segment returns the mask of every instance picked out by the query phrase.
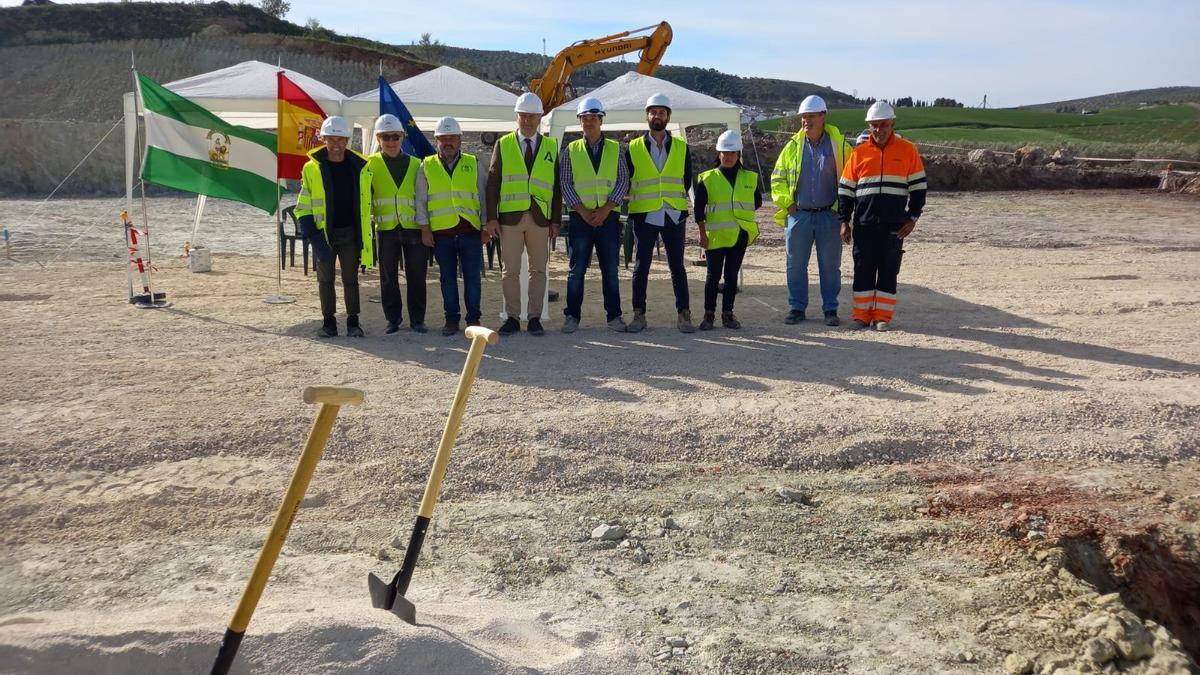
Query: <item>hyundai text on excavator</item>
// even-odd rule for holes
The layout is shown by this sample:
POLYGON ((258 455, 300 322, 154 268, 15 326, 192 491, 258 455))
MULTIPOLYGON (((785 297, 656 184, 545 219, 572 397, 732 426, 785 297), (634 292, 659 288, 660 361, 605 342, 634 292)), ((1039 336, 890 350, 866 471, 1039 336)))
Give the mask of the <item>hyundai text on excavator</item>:
POLYGON ((672 39, 672 28, 666 21, 660 23, 595 39, 578 41, 559 52, 552 60, 543 76, 530 82, 529 90, 539 96, 546 112, 574 97, 569 78, 577 68, 635 51, 642 52, 636 71, 645 75, 653 75, 672 39), (650 35, 635 35, 652 29, 650 35))

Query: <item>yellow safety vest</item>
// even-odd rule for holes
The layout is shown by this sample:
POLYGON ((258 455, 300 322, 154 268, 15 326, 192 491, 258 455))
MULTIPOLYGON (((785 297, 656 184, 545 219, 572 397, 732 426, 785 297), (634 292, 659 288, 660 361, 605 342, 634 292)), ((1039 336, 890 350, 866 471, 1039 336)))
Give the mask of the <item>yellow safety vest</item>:
MULTIPOLYGON (((782 227, 786 225, 787 209, 794 204, 797 185, 801 175, 804 144, 807 140, 802 129, 790 139, 781 152, 772 173, 770 185, 772 200, 779 209, 774 216, 775 221, 782 227)), ((824 129, 831 142, 836 162, 837 176, 841 177, 846 160, 853 150, 838 128, 826 122, 824 129)), ((835 196, 832 208, 835 213, 838 209, 838 201, 835 196)))
POLYGON ((499 147, 501 154, 501 179, 498 213, 523 212, 531 209, 531 201, 536 203, 545 218, 550 219, 550 208, 553 197, 553 188, 556 175, 557 140, 548 136, 542 136, 540 144, 536 149, 536 153, 531 171, 526 170, 524 151, 516 132, 512 132, 499 139, 499 147))
POLYGON ((720 169, 711 169, 699 175, 698 180, 706 189, 708 200, 704 213, 705 229, 708 239, 708 250, 727 248, 736 245, 741 230, 748 232, 748 244, 753 243, 759 234, 755 218, 754 195, 758 185, 758 174, 744 169, 739 169, 736 179, 736 185, 731 185, 720 169))
POLYGON ((674 209, 682 211, 687 209, 688 205, 684 184, 685 162, 687 143, 682 137, 672 137, 666 161, 661 172, 657 168, 648 150, 645 134, 629 142, 629 152, 633 168, 631 179, 629 213, 646 213, 655 212, 665 204, 674 209))
MULTIPOLYGON (((302 184, 294 213, 297 218, 309 215, 313 217, 316 227, 323 234, 328 244, 326 193, 319 162, 315 158, 316 154, 326 149, 322 146, 307 153, 310 158, 302 167, 302 184)), ((368 159, 350 148, 345 151, 363 160, 364 164, 359 176, 359 210, 362 244, 360 259, 362 266, 374 266, 371 225, 371 190, 372 180, 368 159)))
POLYGON ((616 183, 618 174, 618 156, 620 152, 619 142, 609 139, 604 139, 601 151, 600 167, 598 173, 594 168, 585 139, 578 139, 568 144, 568 155, 570 159, 574 190, 581 200, 585 207, 595 209, 606 203, 616 183))
POLYGON ((430 155, 421 162, 428 188, 427 210, 431 231, 451 229, 458 225, 460 218, 465 219, 478 230, 481 225, 476 156, 461 152, 452 177, 447 172, 438 155, 430 155))
POLYGON ((415 179, 420 160, 409 155, 400 155, 408 164, 401 186, 396 185, 382 153, 376 153, 368 157, 368 164, 372 177, 372 204, 371 215, 378 231, 388 231, 399 227, 412 230, 419 229, 416 220, 415 197, 415 179))

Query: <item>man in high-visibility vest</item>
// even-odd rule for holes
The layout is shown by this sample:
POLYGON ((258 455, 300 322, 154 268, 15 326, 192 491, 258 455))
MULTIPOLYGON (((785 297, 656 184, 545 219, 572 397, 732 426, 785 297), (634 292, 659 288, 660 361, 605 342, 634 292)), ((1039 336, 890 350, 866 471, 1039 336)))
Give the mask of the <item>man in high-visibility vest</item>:
POLYGON ((498 332, 502 335, 510 335, 520 330, 519 318, 521 311, 520 272, 523 252, 528 257, 527 328, 531 335, 544 335, 541 319, 546 292, 549 240, 557 235, 561 216, 561 195, 557 180, 556 162, 558 157, 557 140, 537 132, 544 106, 536 94, 527 92, 519 96, 515 107, 518 129, 500 138, 494 149, 488 172, 486 209, 488 234, 500 237, 503 268, 502 286, 506 319, 498 332))
POLYGON ((618 332, 626 332, 627 328, 622 316, 618 272, 621 231, 619 208, 628 191, 629 181, 627 164, 622 160, 619 142, 605 138, 601 130, 605 110, 602 101, 588 96, 577 105, 577 116, 583 131, 583 138, 573 141, 563 150, 559 160, 559 183, 566 206, 572 210, 568 223, 570 242, 570 261, 563 333, 573 333, 579 327, 586 274, 594 248, 601 273, 603 301, 608 328, 618 332))
POLYGON ((376 230, 382 306, 387 323, 386 334, 396 333, 402 320, 403 302, 400 291, 399 270, 400 258, 404 257, 410 325, 414 332, 425 333, 427 247, 422 243, 416 219, 415 192, 416 178, 421 168, 420 160, 401 151, 405 133, 403 124, 393 114, 383 114, 375 121, 374 130, 381 151, 367 157, 372 179, 372 216, 376 230))
POLYGON ((416 178, 416 221, 421 230, 421 239, 426 246, 431 246, 440 269, 440 281, 445 317, 442 335, 449 336, 459 332, 462 315, 459 302, 458 283, 460 265, 467 326, 480 325, 481 307, 482 244, 487 243, 487 232, 481 233, 486 177, 480 169, 475 155, 461 152, 462 133, 460 125, 454 117, 443 117, 437 123, 434 134, 437 154, 424 158, 416 178))
POLYGON ((320 132, 323 145, 309 152, 309 159, 301 169, 302 183, 295 210, 299 227, 313 247, 323 323, 318 332, 318 337, 333 337, 338 334, 334 283, 335 263, 340 266, 347 317, 347 335, 358 338, 364 335, 359 323, 360 306, 358 280, 359 265, 373 264, 371 237, 371 177, 367 158, 347 147, 352 133, 348 122, 340 116, 330 116, 323 121, 320 132))
POLYGON ((657 240, 661 237, 666 252, 678 315, 677 326, 681 332, 692 333, 696 330, 691 317, 684 253, 688 202, 687 193, 693 184, 690 152, 685 137, 673 137, 666 129, 671 117, 671 102, 665 94, 657 93, 648 98, 645 108, 649 131, 629 143, 624 159, 630 172, 629 218, 632 222, 636 245, 636 258, 632 285, 634 317, 627 327, 630 332, 639 332, 646 328, 647 292, 649 270, 657 240))
POLYGON ((925 206, 927 183, 923 162, 915 145, 895 134, 895 111, 889 103, 880 100, 869 108, 866 117, 870 130, 870 140, 857 146, 848 160, 839 183, 841 234, 844 242, 853 241, 854 276, 853 281, 853 317, 849 328, 860 329, 873 325, 880 331, 890 330, 897 301, 897 278, 903 254, 903 241, 913 232, 925 206))
POLYGON ((785 227, 786 272, 789 308, 785 323, 796 324, 805 320, 809 298, 808 265, 812 249, 816 248, 824 323, 836 327, 840 322, 837 311, 841 282, 842 245, 838 215, 838 181, 852 147, 839 130, 825 121, 827 109, 822 97, 811 95, 802 100, 799 111, 802 127, 787 143, 779 156, 771 177, 772 199, 777 207, 776 222, 785 227))

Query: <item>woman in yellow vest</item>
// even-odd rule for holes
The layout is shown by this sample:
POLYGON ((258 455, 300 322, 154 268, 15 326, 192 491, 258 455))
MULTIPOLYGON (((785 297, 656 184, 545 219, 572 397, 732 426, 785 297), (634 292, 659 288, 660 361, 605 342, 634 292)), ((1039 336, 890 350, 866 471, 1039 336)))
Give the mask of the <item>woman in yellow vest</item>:
POLYGON ((746 249, 757 238, 758 230, 754 213, 762 204, 759 175, 742 167, 740 160, 743 145, 738 131, 727 130, 717 139, 718 167, 698 175, 694 189, 695 209, 701 245, 706 249, 707 275, 704 290, 704 314, 699 330, 711 330, 714 325, 717 295, 722 278, 724 282, 721 322, 725 328, 738 329, 742 326, 733 313, 739 273, 746 249))
POLYGON ((386 334, 396 333, 402 320, 403 308, 399 282, 399 262, 404 256, 410 324, 414 332, 425 333, 427 249, 421 240, 419 227, 416 222, 415 193, 416 177, 421 168, 420 160, 401 151, 405 134, 403 125, 395 115, 385 114, 377 119, 374 128, 380 151, 367 157, 372 179, 372 217, 376 230, 382 306, 387 323, 386 334))

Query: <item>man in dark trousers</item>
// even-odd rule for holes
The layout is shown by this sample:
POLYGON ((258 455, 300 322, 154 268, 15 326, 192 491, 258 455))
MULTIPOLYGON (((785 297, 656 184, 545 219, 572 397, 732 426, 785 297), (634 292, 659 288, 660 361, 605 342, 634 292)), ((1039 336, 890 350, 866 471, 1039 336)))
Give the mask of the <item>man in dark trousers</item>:
POLYGON ((417 175, 421 169, 421 160, 400 151, 405 135, 404 126, 396 116, 384 113, 375 122, 375 134, 381 150, 368 158, 372 181, 372 215, 376 228, 382 305, 387 323, 386 334, 397 333, 402 319, 403 303, 399 282, 400 256, 404 257, 410 325, 414 332, 425 333, 427 248, 421 240, 421 231, 416 221, 415 188, 417 175))
POLYGON ((313 247, 323 324, 317 333, 319 337, 335 337, 338 333, 336 318, 336 298, 334 286, 335 263, 340 266, 347 317, 346 322, 347 336, 360 337, 364 335, 359 323, 360 306, 358 280, 359 265, 373 264, 371 237, 371 179, 367 158, 348 148, 351 132, 350 125, 340 115, 324 119, 320 132, 324 145, 308 153, 309 159, 302 169, 302 184, 295 210, 300 228, 313 247))

